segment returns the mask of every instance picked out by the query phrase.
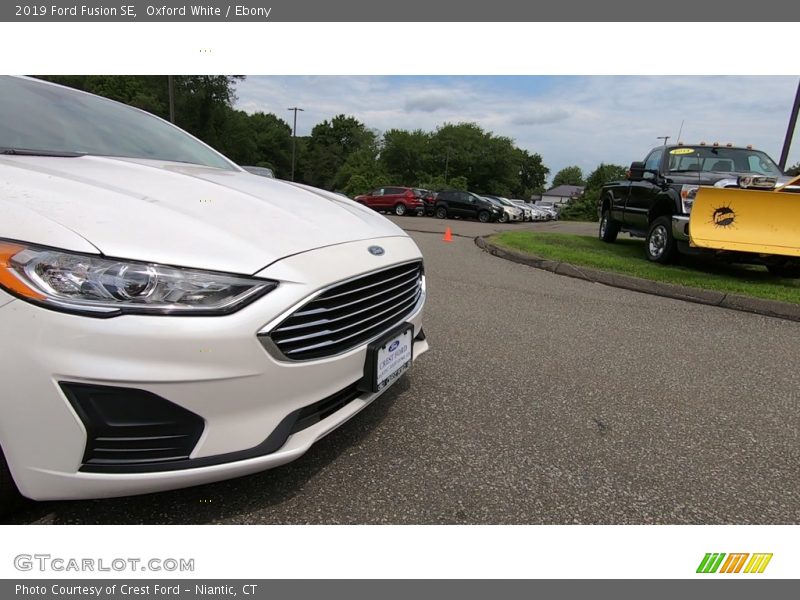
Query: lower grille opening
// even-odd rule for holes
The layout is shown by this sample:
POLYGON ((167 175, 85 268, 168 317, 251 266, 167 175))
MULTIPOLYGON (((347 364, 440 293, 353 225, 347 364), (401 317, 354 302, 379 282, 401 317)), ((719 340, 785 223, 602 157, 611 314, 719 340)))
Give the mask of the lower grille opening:
POLYGON ((119 467, 140 467, 162 463, 188 460, 204 429, 204 420, 199 416, 167 400, 149 392, 137 389, 61 382, 60 386, 86 428, 87 439, 83 462, 85 471, 119 467))
POLYGON ((81 471, 104 473, 142 473, 172 471, 229 463, 270 454, 279 450, 291 435, 308 428, 332 415, 360 396, 358 381, 321 400, 289 414, 276 427, 263 442, 249 449, 199 458, 189 458, 203 431, 205 424, 202 418, 154 394, 142 390, 62 382, 60 386, 87 430, 87 441, 81 471))

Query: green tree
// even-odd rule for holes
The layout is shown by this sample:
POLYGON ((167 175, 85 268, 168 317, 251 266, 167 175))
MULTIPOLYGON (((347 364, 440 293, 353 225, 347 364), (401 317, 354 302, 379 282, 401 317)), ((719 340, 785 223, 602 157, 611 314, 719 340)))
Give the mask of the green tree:
POLYGON ((224 134, 227 119, 231 118, 232 106, 236 98, 234 89, 236 82, 244 78, 239 76, 219 76, 206 75, 202 76, 175 76, 175 92, 176 124, 215 148, 222 150, 226 146, 224 134))
POLYGON ((586 179, 586 185, 583 195, 569 202, 562 211, 560 217, 564 220, 598 221, 597 206, 600 190, 606 183, 624 178, 627 172, 626 168, 619 165, 601 163, 586 179))
POLYGON ((567 185, 582 186, 586 184, 583 177, 583 173, 580 167, 576 166, 568 166, 557 172, 553 179, 552 187, 556 187, 560 185, 567 185))
POLYGON ((542 157, 537 153, 532 154, 523 149, 517 149, 517 158, 519 166, 519 180, 518 184, 512 191, 514 197, 524 199, 529 198, 532 194, 544 191, 544 186, 546 178, 549 173, 549 169, 543 164, 542 157))
POLYGON ((259 112, 249 115, 243 111, 232 111, 222 126, 221 135, 220 150, 237 163, 244 165, 265 166, 273 169, 277 177, 289 179, 291 171, 291 129, 287 122, 270 113, 259 112))
POLYGON ((786 170, 786 174, 791 176, 795 176, 800 175, 800 162, 799 162, 794 165, 790 167, 786 170))
POLYGON ((627 168, 619 165, 601 163, 598 167, 587 176, 585 184, 587 190, 598 190, 607 183, 618 180, 625 179, 627 172, 627 168))
POLYGON ((333 189, 339 181, 338 174, 351 155, 360 150, 370 151, 377 157, 377 146, 376 135, 357 119, 343 115, 339 115, 328 121, 324 121, 313 128, 304 150, 302 170, 304 181, 308 184, 326 189, 333 189))
POLYGON ((432 134, 429 146, 430 150, 426 173, 432 177, 445 176, 447 187, 452 187, 453 177, 464 177, 469 184, 469 189, 478 193, 495 193, 503 195, 522 196, 543 183, 548 171, 538 154, 531 154, 516 147, 510 138, 494 135, 474 123, 449 123, 440 127, 432 134))
POLYGON ((421 177, 426 174, 431 162, 430 148, 431 134, 420 130, 409 131, 397 129, 392 129, 385 132, 380 153, 380 162, 385 173, 389 174, 391 181, 397 185, 415 186, 420 184, 421 177))
POLYGON ((387 176, 377 158, 374 146, 370 145, 351 153, 336 175, 332 189, 343 192, 351 197, 368 192, 373 189, 390 183, 391 178, 387 176))

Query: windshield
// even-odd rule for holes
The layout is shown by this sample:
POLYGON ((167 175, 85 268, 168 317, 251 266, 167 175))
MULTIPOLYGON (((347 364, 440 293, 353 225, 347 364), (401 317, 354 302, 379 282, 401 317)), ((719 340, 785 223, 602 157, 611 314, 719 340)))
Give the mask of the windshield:
POLYGON ((763 175, 778 176, 782 174, 780 170, 770 157, 763 152, 757 150, 742 148, 716 147, 680 147, 670 150, 668 168, 670 173, 691 172, 755 173, 763 175))
POLYGON ((0 148, 53 154, 70 153, 183 162, 231 170, 236 169, 226 159, 179 129, 147 113, 100 97, 37 81, 0 75, 0 148))

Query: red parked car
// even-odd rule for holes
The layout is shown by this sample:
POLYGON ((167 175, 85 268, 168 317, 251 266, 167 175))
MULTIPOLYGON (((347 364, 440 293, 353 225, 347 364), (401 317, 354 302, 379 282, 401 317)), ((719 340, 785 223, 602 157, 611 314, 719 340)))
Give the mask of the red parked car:
POLYGON ((426 191, 416 188, 386 186, 355 197, 356 201, 380 212, 391 212, 399 216, 408 215, 423 215, 425 211, 425 205, 423 201, 426 191))

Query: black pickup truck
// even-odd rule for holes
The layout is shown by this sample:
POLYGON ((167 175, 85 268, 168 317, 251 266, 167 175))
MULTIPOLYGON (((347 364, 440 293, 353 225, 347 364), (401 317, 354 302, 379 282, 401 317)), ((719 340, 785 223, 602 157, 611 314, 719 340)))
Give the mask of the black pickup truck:
POLYGON ((779 183, 790 181, 767 154, 751 147, 741 147, 699 144, 694 146, 666 145, 652 149, 643 162, 632 162, 627 180, 612 182, 603 187, 598 202, 598 214, 600 218, 599 237, 606 242, 614 242, 619 232, 628 232, 633 236, 646 238, 646 253, 649 260, 665 264, 674 259, 677 251, 689 251, 689 217, 694 199, 700 186, 739 187, 740 177, 763 177, 779 183))

